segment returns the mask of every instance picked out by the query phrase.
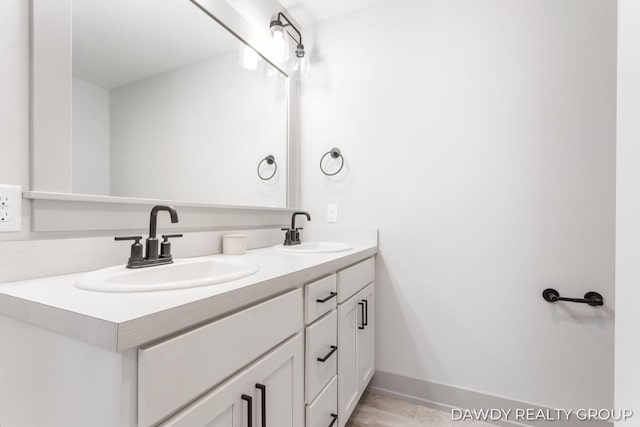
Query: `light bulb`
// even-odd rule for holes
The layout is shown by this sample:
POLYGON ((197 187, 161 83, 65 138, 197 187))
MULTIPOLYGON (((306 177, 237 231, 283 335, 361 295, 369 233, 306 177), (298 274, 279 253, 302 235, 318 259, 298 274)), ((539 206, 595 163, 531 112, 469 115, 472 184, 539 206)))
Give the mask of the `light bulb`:
POLYGON ((283 25, 271 25, 272 38, 270 48, 270 55, 273 60, 277 63, 282 63, 286 62, 289 58, 289 45, 288 36, 283 25))
POLYGON ((239 63, 241 67, 247 70, 256 70, 259 62, 260 58, 256 51, 249 46, 245 44, 241 44, 239 50, 239 63))

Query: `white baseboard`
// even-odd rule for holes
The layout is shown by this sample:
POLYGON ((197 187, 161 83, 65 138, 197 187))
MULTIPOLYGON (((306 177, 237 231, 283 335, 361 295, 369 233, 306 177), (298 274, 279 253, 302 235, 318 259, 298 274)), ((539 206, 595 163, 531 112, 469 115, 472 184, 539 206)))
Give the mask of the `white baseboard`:
MULTIPOLYGON (((385 372, 377 371, 369 387, 370 391, 376 393, 409 401, 418 404, 449 412, 454 408, 465 409, 498 409, 511 410, 511 414, 515 413, 516 409, 531 409, 535 411, 548 411, 552 409, 540 406, 508 399, 501 397, 427 381, 402 376, 385 372)), ((511 415, 509 419, 494 421, 486 420, 490 423, 506 427, 520 426, 521 427, 613 427, 613 422, 595 421, 581 421, 574 416, 570 419, 527 421, 516 421, 515 417, 511 415)))

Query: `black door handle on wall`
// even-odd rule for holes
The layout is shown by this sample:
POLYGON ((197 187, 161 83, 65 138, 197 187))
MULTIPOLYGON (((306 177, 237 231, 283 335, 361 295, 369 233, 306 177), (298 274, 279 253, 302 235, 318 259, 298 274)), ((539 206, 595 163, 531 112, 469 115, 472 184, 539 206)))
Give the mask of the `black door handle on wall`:
POLYGON ((357 303, 360 306, 361 310, 362 323, 359 327, 358 325, 358 329, 363 330, 365 329, 365 307, 363 302, 361 301, 357 303))
POLYGON ((241 399, 247 402, 247 414, 248 420, 247 427, 252 427, 252 402, 253 398, 252 397, 245 394, 241 395, 241 399))
POLYGON ((266 419, 266 386, 262 384, 258 383, 254 386, 261 391, 261 415, 262 427, 266 427, 267 424, 266 419))
POLYGON ((331 414, 332 420, 332 421, 328 427, 333 427, 336 422, 338 418, 338 415, 333 413, 331 414))
POLYGON ((573 298, 561 297, 558 291, 552 288, 548 288, 543 291, 542 295, 545 300, 552 303, 559 301, 562 301, 587 304, 591 306, 600 306, 604 305, 604 301, 602 295, 596 292, 587 292, 582 299, 578 298, 573 298))
POLYGON ((329 353, 323 357, 322 358, 320 357, 317 358, 317 361, 320 362, 324 363, 325 362, 337 351, 338 347, 332 345, 329 353))

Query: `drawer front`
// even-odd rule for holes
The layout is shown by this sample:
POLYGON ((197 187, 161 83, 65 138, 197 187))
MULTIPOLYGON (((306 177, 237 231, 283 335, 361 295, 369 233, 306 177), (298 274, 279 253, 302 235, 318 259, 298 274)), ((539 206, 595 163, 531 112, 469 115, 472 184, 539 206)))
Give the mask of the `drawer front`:
POLYGON ((360 290, 370 283, 374 281, 375 273, 375 263, 374 258, 370 258, 353 266, 339 272, 338 273, 338 303, 342 303, 348 299, 360 290))
POLYGON ((334 309, 337 303, 337 276, 335 274, 325 278, 309 284, 305 286, 305 320, 306 324, 310 324, 323 315, 334 309))
POLYGON ((303 328, 303 312, 302 290, 298 289, 153 346, 138 351, 138 409, 139 425, 146 426, 156 423, 205 392, 303 328))
POLYGON ((338 422, 333 420, 337 417, 337 377, 334 377, 313 403, 307 406, 306 413, 306 427, 338 427, 338 422))
POLYGON ((337 346, 338 339, 337 334, 337 311, 334 310, 328 315, 312 325, 306 328, 306 364, 305 401, 308 403, 314 400, 317 395, 336 374, 337 370, 338 351, 337 346))

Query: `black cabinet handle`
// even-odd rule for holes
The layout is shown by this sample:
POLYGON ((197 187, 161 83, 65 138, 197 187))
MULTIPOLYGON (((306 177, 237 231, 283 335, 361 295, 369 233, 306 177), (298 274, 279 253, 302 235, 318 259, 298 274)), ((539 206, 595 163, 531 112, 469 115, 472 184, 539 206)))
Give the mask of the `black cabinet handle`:
POLYGON ((337 293, 335 292, 331 292, 329 296, 325 298, 321 299, 320 299, 315 300, 319 303, 324 303, 337 296, 337 293))
POLYGON ((333 417, 332 421, 328 427, 333 427, 336 422, 338 418, 338 415, 333 413, 331 415, 332 419, 333 417))
POLYGON ((324 363, 337 351, 338 347, 336 346, 331 346, 331 349, 329 353, 323 357, 318 357, 316 361, 324 363))
POLYGON ((365 313, 363 319, 363 324, 364 326, 368 326, 368 300, 365 299, 361 301, 364 303, 365 310, 364 313, 365 313))
POLYGON ((365 307, 364 302, 361 301, 357 303, 359 305, 361 309, 362 323, 359 327, 358 325, 358 329, 363 330, 365 329, 365 307))
POLYGON ((252 402, 253 398, 252 397, 245 394, 241 395, 241 399, 246 401, 247 403, 247 412, 248 422, 247 427, 252 427, 252 402))
POLYGON ((266 386, 262 384, 258 383, 254 386, 261 391, 261 413, 262 427, 266 427, 267 424, 266 419, 266 386))

